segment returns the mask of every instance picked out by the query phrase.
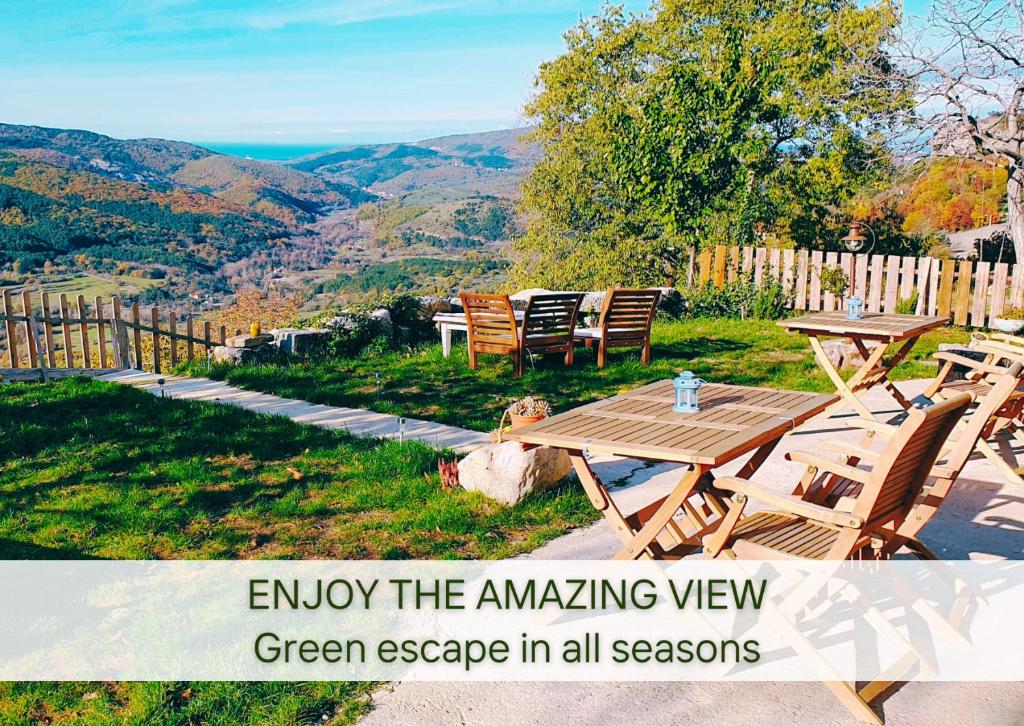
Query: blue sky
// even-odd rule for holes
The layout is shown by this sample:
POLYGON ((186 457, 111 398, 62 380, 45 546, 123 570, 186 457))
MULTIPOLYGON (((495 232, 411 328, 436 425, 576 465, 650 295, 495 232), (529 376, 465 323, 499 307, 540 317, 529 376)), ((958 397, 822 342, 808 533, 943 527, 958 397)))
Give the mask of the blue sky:
MULTIPOLYGON (((221 141, 337 144, 417 138, 522 125, 521 110, 530 93, 538 63, 560 54, 563 31, 600 8, 600 0, 311 0, 300 2, 220 0, 0 0, 0 121, 86 129, 121 137, 155 136, 200 141, 221 141)), ((907 0, 907 11, 920 11, 925 0, 907 0)), ((647 8, 645 0, 626 0, 630 10, 647 8)))
POLYGON ((310 0, 303 2, 216 0, 0 0, 0 121, 88 129, 120 137, 153 136, 202 141, 322 142, 327 143, 404 139, 522 125, 521 112, 539 62, 556 56, 563 47, 561 35, 583 15, 597 12, 600 1, 532 0, 310 0))

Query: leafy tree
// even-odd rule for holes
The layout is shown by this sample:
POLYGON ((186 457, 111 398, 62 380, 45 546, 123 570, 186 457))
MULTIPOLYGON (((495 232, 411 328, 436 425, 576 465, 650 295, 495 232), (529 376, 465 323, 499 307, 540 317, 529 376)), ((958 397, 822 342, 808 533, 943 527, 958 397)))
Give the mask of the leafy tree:
POLYGON ((532 137, 543 145, 544 155, 523 187, 528 232, 516 244, 518 259, 513 275, 516 284, 567 288, 674 281, 683 249, 703 241, 748 242, 758 235, 775 234, 788 242, 813 240, 828 210, 845 201, 852 186, 870 172, 867 162, 881 150, 878 132, 889 116, 876 113, 910 101, 900 81, 874 82, 889 63, 881 49, 899 20, 892 2, 862 7, 852 0, 661 0, 644 15, 629 15, 614 6, 566 33, 567 53, 540 68, 536 95, 526 110, 538 126, 532 137))

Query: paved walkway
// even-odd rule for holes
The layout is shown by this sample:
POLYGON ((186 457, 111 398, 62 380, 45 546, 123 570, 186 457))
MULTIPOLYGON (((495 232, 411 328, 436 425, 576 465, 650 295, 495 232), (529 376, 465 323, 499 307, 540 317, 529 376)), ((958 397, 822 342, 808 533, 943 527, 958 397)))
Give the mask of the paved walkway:
MULTIPOLYGON (((154 374, 132 370, 125 370, 99 377, 99 380, 127 384, 160 396, 159 380, 164 379, 163 395, 173 398, 224 403, 257 412, 285 416, 297 422, 332 429, 343 429, 355 435, 394 438, 400 438, 400 417, 360 409, 322 405, 241 389, 213 379, 154 374)), ((460 453, 465 453, 489 442, 489 434, 406 417, 404 439, 421 441, 437 448, 451 449, 460 453)))
MULTIPOLYGON (((825 686, 816 683, 616 682, 440 683, 405 682, 387 685, 373 695, 374 709, 360 722, 360 726, 448 724, 568 726, 605 723, 686 724, 819 726, 857 724, 825 686)), ((924 540, 940 556, 951 559, 1024 558, 1024 486, 1007 483, 985 459, 970 461, 944 507, 925 531, 924 540)), ((1024 683, 908 683, 884 697, 880 709, 888 726, 1024 724, 1024 683)), ((761 485, 786 493, 803 468, 784 459, 785 452, 796 449, 812 451, 825 439, 857 440, 858 433, 845 427, 840 416, 828 419, 817 417, 787 436, 752 479, 761 485)), ((671 490, 683 472, 678 465, 643 466, 640 462, 620 459, 595 464, 594 469, 603 480, 624 482, 612 490, 617 503, 630 510, 671 490)), ((609 559, 621 546, 611 527, 603 521, 565 535, 525 556, 530 559, 609 559)), ((870 409, 885 419, 902 411, 882 389, 874 389, 864 397, 870 409)), ((899 382, 900 389, 911 398, 921 393, 925 381, 899 382)), ((742 462, 737 461, 719 473, 733 473, 742 462)))

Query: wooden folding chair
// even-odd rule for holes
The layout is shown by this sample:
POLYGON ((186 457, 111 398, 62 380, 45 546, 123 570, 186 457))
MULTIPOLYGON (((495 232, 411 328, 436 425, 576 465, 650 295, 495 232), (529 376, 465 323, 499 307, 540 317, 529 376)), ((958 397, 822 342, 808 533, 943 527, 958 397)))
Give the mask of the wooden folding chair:
MULTIPOLYGON (((714 558, 765 560, 784 559, 846 560, 884 557, 886 535, 900 528, 912 512, 948 436, 972 400, 968 394, 960 394, 927 409, 910 411, 906 420, 894 433, 870 471, 809 455, 791 454, 790 458, 860 483, 863 487, 850 512, 844 512, 791 496, 780 495, 762 488, 745 479, 725 476, 714 481, 716 492, 731 493, 726 513, 717 529, 703 538, 705 555, 714 558), (749 496, 772 505, 778 509, 744 516, 743 511, 749 496)), ((829 680, 826 684, 853 715, 869 723, 882 723, 869 704, 888 685, 880 681, 868 683, 858 690, 855 684, 829 680)))
MULTIPOLYGON (((531 296, 525 312, 520 339, 519 367, 523 368, 527 356, 534 354, 563 353, 566 367, 573 364, 574 334, 577 316, 584 295, 580 293, 550 293, 531 296)), ((522 375, 521 369, 517 375, 522 375)))
POLYGON ((661 290, 653 289, 635 289, 615 288, 607 292, 602 309, 598 327, 594 328, 578 328, 574 333, 575 339, 583 341, 589 346, 598 341, 598 367, 604 367, 608 350, 614 348, 641 347, 641 361, 648 365, 650 361, 650 332, 661 290))
POLYGON ((521 351, 518 327, 510 300, 507 295, 492 295, 472 293, 461 293, 460 298, 467 322, 469 365, 472 370, 477 368, 478 354, 494 354, 511 356, 516 377, 522 377, 521 351))
MULTIPOLYGON (((903 547, 921 559, 939 559, 919 538, 921 532, 941 506, 975 449, 979 439, 984 439, 1019 415, 1021 398, 1017 395, 1019 386, 1024 382, 1024 362, 1015 362, 988 390, 971 413, 960 421, 960 431, 951 435, 909 516, 895 529, 886 531, 882 557, 891 558, 903 547)), ((792 495, 839 511, 851 511, 863 487, 861 483, 826 470, 821 476, 815 476, 816 466, 795 489, 792 495)), ((842 464, 855 467, 861 461, 873 463, 878 461, 878 453, 844 441, 829 441, 821 444, 819 448, 843 454, 842 464)), ((847 422, 848 427, 863 429, 888 441, 898 428, 872 420, 857 419, 847 422)))
MULTIPOLYGON (((977 339, 974 349, 987 353, 984 360, 979 361, 951 352, 939 352, 933 356, 942 363, 939 373, 922 394, 931 401, 940 401, 965 391, 976 400, 980 400, 988 395, 997 381, 1007 373, 1009 364, 1024 361, 1024 347, 1018 355, 1009 345, 987 339, 977 339), (955 365, 967 368, 967 372, 963 380, 952 380, 951 376, 955 365)), ((1001 434, 1013 436, 1020 444, 1024 444, 1021 416, 1024 411, 1024 388, 1017 387, 1009 396, 1000 409, 1000 416, 977 441, 976 448, 984 456, 1012 483, 1024 484, 1024 480, 1016 471, 1018 463, 1010 445, 1003 447, 1006 455, 1000 455, 990 443, 995 436, 1001 434)))

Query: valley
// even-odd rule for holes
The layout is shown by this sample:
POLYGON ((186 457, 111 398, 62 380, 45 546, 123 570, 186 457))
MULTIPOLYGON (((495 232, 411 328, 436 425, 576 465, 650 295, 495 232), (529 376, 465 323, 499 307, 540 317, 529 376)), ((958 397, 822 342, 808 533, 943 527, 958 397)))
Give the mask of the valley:
POLYGON ((452 136, 414 142, 343 147, 280 162, 236 157, 184 142, 156 139, 119 140, 91 132, 0 124, 0 287, 67 285, 80 278, 85 286, 141 302, 178 302, 204 309, 219 306, 245 286, 303 294, 314 308, 389 291, 380 288, 396 282, 401 290, 436 293, 472 283, 475 275, 491 286, 501 278, 505 245, 520 229, 515 206, 520 182, 540 155, 536 146, 521 141, 522 129, 452 136))

